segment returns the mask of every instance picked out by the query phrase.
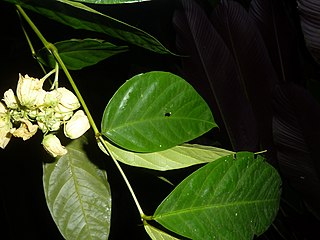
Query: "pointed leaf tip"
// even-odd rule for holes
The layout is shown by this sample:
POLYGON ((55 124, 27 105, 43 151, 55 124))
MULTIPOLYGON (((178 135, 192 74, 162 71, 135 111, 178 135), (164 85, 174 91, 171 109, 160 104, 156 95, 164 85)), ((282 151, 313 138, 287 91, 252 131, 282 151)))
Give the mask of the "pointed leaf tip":
POLYGON ((277 171, 260 156, 255 157, 253 153, 245 152, 240 152, 235 157, 231 155, 224 157, 201 168, 188 177, 176 187, 173 191, 160 205, 157 209, 154 215, 154 219, 162 225, 172 231, 176 233, 194 240, 201 239, 219 239, 242 240, 252 239, 254 235, 260 235, 267 229, 274 219, 277 213, 279 205, 281 180, 277 171))
POLYGON ((193 87, 180 77, 171 73, 165 72, 155 71, 142 74, 136 75, 121 86, 112 98, 105 109, 102 121, 102 134, 123 148, 139 152, 151 152, 164 150, 191 140, 203 134, 212 128, 217 126, 214 121, 210 108, 193 87))

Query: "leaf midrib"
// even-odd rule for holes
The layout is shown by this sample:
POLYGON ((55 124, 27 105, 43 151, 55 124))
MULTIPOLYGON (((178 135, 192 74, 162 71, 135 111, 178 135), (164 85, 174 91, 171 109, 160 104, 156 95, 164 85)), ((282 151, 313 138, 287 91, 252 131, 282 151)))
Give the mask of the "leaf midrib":
MULTIPOLYGON (((145 122, 147 123, 151 121, 159 121, 163 122, 164 120, 165 119, 161 116, 162 117, 150 118, 147 120, 143 119, 143 120, 134 121, 120 125, 116 127, 108 128, 107 127, 106 132, 109 132, 121 129, 122 128, 126 128, 130 126, 141 124, 145 122)), ((202 122, 214 126, 216 125, 212 122, 207 120, 203 120, 195 118, 181 117, 176 117, 170 116, 165 120, 169 121, 173 119, 174 120, 182 120, 193 121, 202 122)))
MULTIPOLYGON (((89 228, 88 230, 90 234, 89 235, 90 239, 92 239, 91 233, 90 226, 87 216, 87 214, 83 206, 84 205, 83 200, 80 193, 79 187, 80 187, 78 183, 78 179, 74 173, 75 169, 74 171, 75 165, 74 167, 73 159, 69 157, 70 161, 68 161, 70 165, 70 169, 73 181, 74 181, 75 190, 77 194, 79 201, 81 209, 81 211, 83 214, 84 220, 86 224, 86 226, 83 226, 89 228)), ((77 149, 71 148, 69 149, 78 152, 78 154, 82 154, 82 152, 77 149)))
POLYGON ((278 201, 277 198, 273 198, 271 199, 263 200, 245 201, 228 203, 212 205, 207 205, 196 207, 191 207, 169 212, 168 213, 160 214, 157 216, 155 216, 155 219, 163 218, 164 217, 168 217, 176 215, 178 215, 190 212, 195 212, 202 211, 210 209, 219 208, 223 208, 236 206, 243 205, 249 205, 264 204, 270 202, 278 201))

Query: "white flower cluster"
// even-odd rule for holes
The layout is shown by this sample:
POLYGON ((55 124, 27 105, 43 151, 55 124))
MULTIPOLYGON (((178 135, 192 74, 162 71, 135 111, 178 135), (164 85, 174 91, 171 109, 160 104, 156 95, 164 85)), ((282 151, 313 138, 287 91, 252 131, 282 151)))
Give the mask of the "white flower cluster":
POLYGON ((72 92, 65 88, 61 87, 56 88, 50 91, 44 91, 43 86, 44 78, 40 80, 36 78, 29 77, 28 75, 22 76, 20 73, 15 96, 12 89, 7 90, 4 94, 3 102, 0 102, 0 147, 5 148, 12 136, 21 138, 24 140, 31 138, 39 129, 44 133, 44 137, 42 143, 45 149, 54 157, 63 155, 67 153, 67 149, 61 145, 60 141, 54 133, 55 131, 59 130, 62 125, 64 126, 64 133, 68 138, 75 139, 79 137, 89 129, 90 125, 87 117, 82 110, 77 110, 80 106, 78 99, 72 92))

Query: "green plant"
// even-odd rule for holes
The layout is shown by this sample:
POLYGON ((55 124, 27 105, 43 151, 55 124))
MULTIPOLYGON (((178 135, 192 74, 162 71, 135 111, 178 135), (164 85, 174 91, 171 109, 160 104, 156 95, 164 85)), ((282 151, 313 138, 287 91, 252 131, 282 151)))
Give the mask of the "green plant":
MULTIPOLYGON (((169 72, 153 71, 133 76, 120 87, 110 100, 103 114, 100 131, 69 71, 91 66, 115 54, 130 50, 127 45, 119 46, 96 38, 72 39, 51 44, 41 33, 24 9, 33 11, 77 29, 90 30, 160 54, 173 54, 154 37, 143 31, 111 17, 83 4, 95 4, 95 1, 23 1, 7 0, 16 6, 23 23, 27 22, 29 26, 23 29, 33 54, 45 72, 50 71, 41 80, 21 76, 22 81, 30 81, 22 95, 19 90, 16 97, 12 91, 6 93, 1 111, 3 149, 8 143, 11 135, 27 139, 35 133, 37 127, 44 133, 43 144, 48 152, 57 157, 51 164, 49 159, 43 166, 43 178, 44 190, 49 210, 62 235, 67 239, 107 239, 109 235, 111 216, 111 192, 107 177, 107 171, 95 164, 90 151, 95 145, 90 136, 78 136, 87 130, 86 119, 90 123, 97 145, 118 168, 133 198, 146 231, 152 239, 175 239, 181 237, 193 239, 251 239, 256 235, 260 235, 269 227, 276 215, 279 207, 281 180, 276 170, 266 162, 261 153, 241 152, 237 153, 216 147, 186 143, 217 127, 209 107, 199 94, 182 78, 169 72), (205 164, 181 182, 157 208, 151 217, 145 214, 134 191, 119 162, 133 166, 160 171, 175 170, 198 164, 205 164), (61 70, 65 74, 78 100, 68 97, 67 102, 62 101, 65 92, 58 96, 54 93, 61 91, 61 70), (52 137, 63 125, 65 135, 73 140, 65 148, 54 138, 52 144, 52 137), (73 129, 67 127, 79 106, 79 101, 87 118, 81 117, 73 129), (35 53, 29 32, 30 27, 45 47, 35 53), (48 92, 43 89, 51 74, 55 75, 48 92), (154 227, 156 222, 170 231, 154 227)), ((97 1, 103 5, 136 1, 97 1)))

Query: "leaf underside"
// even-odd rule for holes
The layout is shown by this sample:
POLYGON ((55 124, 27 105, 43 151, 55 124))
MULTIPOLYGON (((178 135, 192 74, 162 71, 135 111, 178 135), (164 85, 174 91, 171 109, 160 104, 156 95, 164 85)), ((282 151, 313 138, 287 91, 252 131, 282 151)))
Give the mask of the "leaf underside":
POLYGON ((198 145, 194 144, 184 144, 167 149, 167 150, 149 153, 138 153, 127 151, 107 143, 111 152, 115 158, 121 162, 132 166, 145 168, 162 171, 178 169, 187 167, 198 164, 203 164, 209 162, 215 161, 221 157, 233 154, 233 152, 223 149, 214 147, 198 145))
POLYGON ((88 158, 84 150, 85 138, 81 137, 67 146, 68 153, 60 158, 54 163, 45 163, 43 167, 43 181, 45 194, 48 207, 53 218, 62 235, 67 239, 99 240, 108 239, 110 227, 111 209, 111 194, 110 189, 105 172, 97 168, 88 158))
POLYGON ((260 235, 267 229, 274 219, 277 213, 279 205, 281 180, 277 171, 260 156, 255 157, 253 153, 245 152, 241 152, 233 156, 226 156, 201 168, 188 177, 174 189, 172 193, 162 202, 155 212, 154 219, 168 229, 176 233, 194 240, 213 239, 225 239, 229 240, 252 239, 254 235, 260 235))
POLYGON ((152 240, 178 240, 178 238, 176 238, 156 228, 146 223, 144 225, 145 230, 152 240))

